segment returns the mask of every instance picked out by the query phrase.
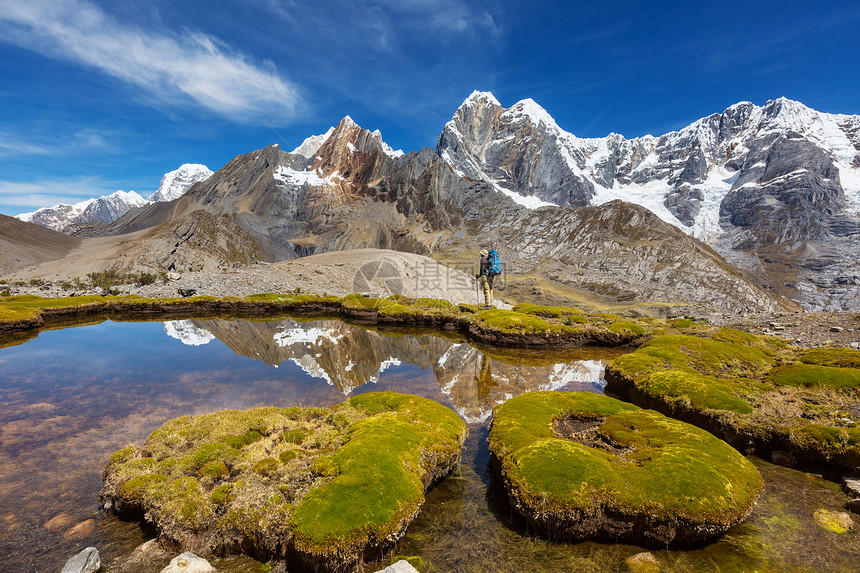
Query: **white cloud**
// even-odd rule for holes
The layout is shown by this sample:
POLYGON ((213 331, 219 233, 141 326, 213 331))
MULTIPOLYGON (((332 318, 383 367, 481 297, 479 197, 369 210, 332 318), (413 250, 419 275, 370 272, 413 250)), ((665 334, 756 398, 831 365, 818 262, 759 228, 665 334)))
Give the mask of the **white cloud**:
POLYGON ((110 153, 115 151, 107 139, 116 139, 116 134, 90 129, 83 129, 71 134, 49 137, 34 135, 23 136, 12 133, 0 131, 0 158, 34 155, 71 155, 88 151, 97 150, 110 153))
POLYGON ((312 4, 299 2, 295 0, 246 0, 262 6, 274 14, 296 27, 295 33, 303 34, 308 31, 325 31, 323 35, 355 45, 367 45, 385 50, 398 50, 400 41, 413 41, 417 38, 433 37, 436 41, 459 40, 468 37, 476 40, 485 36, 495 39, 502 33, 494 18, 488 11, 474 8, 462 0, 339 0, 326 4, 312 4))
POLYGON ((181 34, 165 30, 141 30, 118 21, 87 0, 0 0, 0 38, 19 46, 55 58, 69 60, 97 68, 105 73, 142 88, 158 99, 172 105, 193 103, 235 120, 271 124, 282 124, 296 115, 302 103, 296 87, 280 75, 272 62, 254 63, 246 56, 215 38, 202 33, 184 30, 181 34))
POLYGON ((53 152, 51 146, 27 141, 12 134, 0 132, 0 157, 4 157, 18 155, 47 155, 53 152))

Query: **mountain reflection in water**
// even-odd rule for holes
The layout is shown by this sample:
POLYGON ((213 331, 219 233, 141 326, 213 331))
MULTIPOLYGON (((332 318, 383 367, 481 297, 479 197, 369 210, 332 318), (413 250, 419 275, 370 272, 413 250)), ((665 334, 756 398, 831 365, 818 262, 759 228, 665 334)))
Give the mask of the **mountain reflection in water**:
MULTIPOLYGON (((383 373, 391 367, 407 364, 433 373, 442 393, 448 396, 453 407, 469 424, 489 420, 493 407, 514 396, 528 391, 565 389, 602 392, 604 361, 595 359, 563 361, 565 356, 558 353, 535 352, 513 356, 495 352, 495 357, 467 343, 428 334, 413 336, 389 335, 336 321, 299 322, 292 320, 272 322, 252 322, 241 320, 181 320, 162 323, 166 334, 191 346, 199 346, 217 339, 235 352, 274 367, 290 361, 312 378, 323 380, 345 395, 369 383, 378 383, 383 373)), ((594 348, 587 353, 600 354, 594 348)))

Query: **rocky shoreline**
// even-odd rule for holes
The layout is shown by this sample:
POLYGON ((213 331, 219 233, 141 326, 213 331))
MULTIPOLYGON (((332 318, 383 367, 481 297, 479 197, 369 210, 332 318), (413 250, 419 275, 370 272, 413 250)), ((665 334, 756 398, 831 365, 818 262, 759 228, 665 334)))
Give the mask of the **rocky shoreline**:
POLYGON ((603 346, 637 345, 645 338, 646 330, 634 322, 626 321, 615 315, 572 315, 563 321, 543 319, 539 314, 493 309, 482 309, 473 305, 460 305, 455 307, 446 301, 398 297, 378 299, 355 294, 341 298, 300 295, 264 294, 241 298, 198 297, 165 299, 145 299, 137 297, 108 297, 94 296, 45 299, 27 295, 2 299, 17 308, 17 314, 0 319, 0 334, 9 334, 46 327, 79 319, 96 319, 101 316, 132 319, 160 317, 253 316, 275 316, 287 314, 305 316, 329 316, 371 324, 420 327, 459 333, 473 341, 493 346, 528 348, 571 348, 588 345, 603 346))
MULTIPOLYGON (((330 257, 338 261, 325 266, 302 259, 273 265, 262 263, 221 270, 166 274, 151 284, 141 285, 130 282, 116 286, 112 293, 121 296, 131 295, 146 298, 175 298, 187 294, 220 298, 249 296, 259 293, 277 293, 286 295, 307 294, 342 297, 360 291, 354 277, 366 259, 361 256, 351 263, 341 260, 338 253, 328 253, 319 257, 330 257)), ((819 311, 813 312, 788 312, 740 314, 718 313, 703 313, 689 318, 715 326, 729 327, 757 334, 775 335, 799 347, 838 346, 860 349, 860 313, 819 311)), ((477 300, 470 276, 438 264, 431 273, 458 273, 446 280, 452 284, 440 289, 414 275, 411 258, 400 261, 395 258, 390 262, 407 280, 400 281, 402 294, 413 298, 430 297, 446 300, 454 304, 473 303, 477 300)), ((0 285, 0 291, 7 289, 11 296, 32 295, 48 298, 106 295, 102 288, 77 288, 65 281, 7 281, 0 285)), ((631 315, 646 315, 652 311, 642 312, 634 308, 624 312, 631 315)), ((511 308, 511 304, 496 300, 498 308, 511 308)), ((368 296, 384 295, 381 288, 379 293, 365 292, 368 296)), ((369 257, 377 251, 367 250, 363 257, 369 257)), ((666 315, 672 316, 671 308, 667 308, 666 315)), ((538 294, 534 302, 541 302, 538 294)))

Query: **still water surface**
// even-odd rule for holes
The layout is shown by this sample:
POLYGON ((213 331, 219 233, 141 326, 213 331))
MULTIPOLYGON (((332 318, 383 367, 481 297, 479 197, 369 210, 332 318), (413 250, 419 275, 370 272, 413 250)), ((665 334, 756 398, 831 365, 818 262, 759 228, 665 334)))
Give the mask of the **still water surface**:
MULTIPOLYGON (((514 352, 478 348, 460 340, 420 332, 376 331, 336 321, 185 320, 135 323, 111 322, 43 332, 30 342, 0 348, 0 571, 59 571, 67 558, 89 544, 98 547, 108 571, 122 570, 123 559, 152 533, 99 511, 100 473, 112 451, 143 440, 166 420, 182 415, 256 406, 329 406, 355 393, 390 390, 423 395, 455 409, 470 425, 461 471, 430 492, 425 508, 395 552, 422 558, 433 571, 626 571, 625 559, 643 550, 626 544, 554 543, 532 537, 507 506, 504 494, 490 478, 486 425, 494 405, 523 392, 533 390, 602 391, 602 366, 619 352, 591 349, 566 352, 514 352)), ((768 486, 751 518, 717 542, 689 551, 653 551, 665 571, 854 571, 860 551, 858 535, 827 532, 815 525, 812 516, 817 508, 840 510, 846 498, 835 485, 816 477, 757 461, 768 486)), ((212 560, 220 571, 260 571, 261 564, 248 558, 212 560)))

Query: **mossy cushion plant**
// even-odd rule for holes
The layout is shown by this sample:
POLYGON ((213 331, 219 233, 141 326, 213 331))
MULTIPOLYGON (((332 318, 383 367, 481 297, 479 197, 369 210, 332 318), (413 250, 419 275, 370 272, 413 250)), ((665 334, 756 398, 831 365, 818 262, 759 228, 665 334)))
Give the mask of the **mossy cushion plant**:
POLYGON ((704 541, 722 533, 748 515, 764 485, 757 468, 727 444, 708 433, 686 423, 601 395, 590 393, 536 392, 519 395, 496 408, 488 441, 514 507, 538 531, 552 538, 579 540, 597 538, 660 546, 681 545, 704 541))
POLYGON ((676 417, 689 420, 729 440, 737 447, 769 457, 771 450, 789 450, 805 465, 828 463, 855 469, 860 467, 860 351, 844 348, 796 349, 779 339, 727 329, 713 333, 710 338, 676 335, 654 337, 631 354, 620 357, 606 368, 607 392, 676 417))
POLYGON ((296 559, 301 566, 343 571, 394 544, 423 505, 425 490, 456 468, 467 429, 457 413, 429 399, 390 392, 362 394, 331 408, 258 408, 242 411, 230 410, 172 420, 151 434, 143 446, 130 446, 114 453, 104 472, 106 484, 101 494, 118 512, 144 517, 156 526, 160 534, 185 549, 205 553, 246 552, 264 559, 296 559))
POLYGON ((462 331, 475 340, 492 345, 515 347, 572 347, 590 344, 611 346, 637 344, 667 323, 653 319, 628 319, 609 313, 589 313, 573 308, 521 304, 511 311, 499 309, 480 310, 477 306, 465 305, 454 306, 449 301, 427 298, 413 298, 397 295, 386 298, 369 298, 357 293, 342 297, 290 294, 262 293, 242 298, 201 296, 186 298, 143 298, 132 295, 117 297, 71 297, 46 300, 38 296, 4 297, 0 301, 0 333, 41 327, 58 318, 65 320, 75 316, 90 316, 96 312, 108 315, 126 317, 142 314, 150 318, 157 313, 228 313, 237 316, 247 313, 258 316, 262 313, 329 313, 354 319, 389 324, 405 324, 462 331))

